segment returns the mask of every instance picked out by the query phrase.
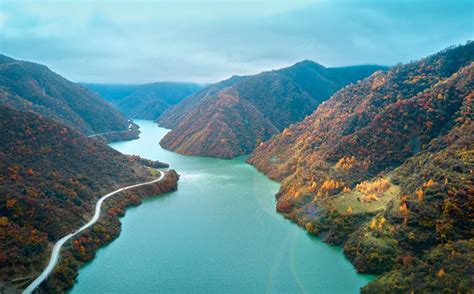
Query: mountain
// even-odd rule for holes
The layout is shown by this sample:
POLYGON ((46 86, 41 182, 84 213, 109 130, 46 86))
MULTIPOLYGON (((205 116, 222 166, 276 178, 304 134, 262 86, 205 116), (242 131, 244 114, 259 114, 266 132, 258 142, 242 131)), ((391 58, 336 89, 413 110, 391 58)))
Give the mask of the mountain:
POLYGON ((368 65, 339 68, 328 68, 311 61, 302 61, 288 68, 266 72, 257 75, 241 77, 235 77, 207 87, 166 111, 158 120, 159 125, 173 128, 160 142, 163 147, 183 154, 228 158, 250 153, 257 145, 279 132, 292 123, 299 121, 314 110, 316 106, 342 87, 363 78, 384 67, 368 65))
POLYGON ((150 84, 142 85, 129 95, 121 99, 115 100, 113 103, 114 106, 128 117, 132 118, 154 120, 158 118, 161 114, 171 106, 175 105, 188 96, 192 95, 202 87, 200 85, 187 83, 159 82, 150 84))
MULTIPOLYGON (((23 112, 0 105, 0 287, 12 290, 24 287, 42 271, 48 260, 54 242, 78 228, 89 220, 99 197, 124 186, 149 181, 157 177, 156 170, 144 167, 143 164, 156 165, 157 163, 134 157, 128 157, 112 149, 98 140, 89 139, 73 128, 61 124, 31 111, 23 112)), ((42 287, 45 292, 62 292, 73 284, 79 265, 93 257, 96 249, 117 237, 120 231, 118 216, 123 215, 125 206, 138 205, 143 197, 175 190, 177 185, 177 174, 170 170, 164 180, 146 188, 119 194, 106 204, 106 214, 99 222, 67 246, 60 263, 54 273, 42 287)))
MULTIPOLYGON (((130 124, 128 120, 110 105, 102 100, 99 96, 84 88, 74 83, 69 81, 42 65, 30 62, 16 60, 0 54, 0 105, 5 105, 23 111, 31 110, 74 128, 87 135, 117 131, 126 131, 123 133, 132 133, 133 137, 138 137, 138 130, 134 128, 128 132, 130 124)), ((129 137, 131 134, 123 134, 129 137)))
POLYGON ((80 84, 103 97, 113 105, 117 109, 130 118, 153 120, 157 119, 165 110, 178 103, 185 98, 193 94, 203 87, 199 85, 190 83, 166 82, 159 82, 155 83, 134 85, 96 84, 80 83, 80 84))
POLYGON ((247 160, 271 178, 283 182, 277 197, 277 210, 331 244, 343 245, 345 253, 360 272, 381 275, 362 289, 363 293, 397 292, 468 292, 472 287, 474 236, 472 220, 474 197, 474 124, 473 120, 474 76, 474 43, 470 42, 464 45, 450 48, 419 61, 393 67, 386 72, 379 72, 360 82, 340 90, 303 121, 290 126, 267 142, 260 145, 247 160))
POLYGON ((218 83, 209 85, 200 91, 195 94, 190 96, 183 100, 175 106, 171 107, 160 116, 157 120, 158 124, 162 127, 171 129, 177 126, 180 121, 190 112, 202 101, 207 99, 207 98, 217 94, 217 93, 225 88, 229 87, 241 80, 246 78, 241 76, 234 76, 230 78, 222 81, 218 83))
POLYGON ((105 84, 83 83, 77 83, 85 88, 89 89, 91 91, 97 93, 101 97, 107 101, 112 103, 112 102, 126 97, 134 92, 142 86, 141 84, 105 84))

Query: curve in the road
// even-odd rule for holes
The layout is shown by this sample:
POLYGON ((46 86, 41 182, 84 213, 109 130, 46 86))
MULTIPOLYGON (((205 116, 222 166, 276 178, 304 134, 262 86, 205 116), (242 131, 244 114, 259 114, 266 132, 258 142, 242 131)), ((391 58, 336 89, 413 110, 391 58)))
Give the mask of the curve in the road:
POLYGON ((102 205, 103 202, 110 197, 120 192, 131 189, 155 183, 162 180, 166 174, 162 171, 158 170, 160 176, 156 179, 152 181, 142 183, 129 186, 116 190, 101 197, 98 201, 95 207, 95 212, 93 216, 90 221, 74 232, 67 235, 57 241, 54 246, 52 251, 50 260, 47 266, 43 271, 23 292, 27 294, 31 293, 46 279, 53 270, 57 264, 60 256, 60 251, 65 242, 66 242, 74 236, 88 228, 92 226, 99 219, 102 205))

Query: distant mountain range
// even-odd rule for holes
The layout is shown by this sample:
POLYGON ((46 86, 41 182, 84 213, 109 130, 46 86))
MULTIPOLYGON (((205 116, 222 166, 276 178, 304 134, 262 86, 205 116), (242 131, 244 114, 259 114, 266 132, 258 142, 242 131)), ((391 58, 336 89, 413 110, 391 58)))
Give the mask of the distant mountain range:
POLYGON ((355 82, 368 76, 374 72, 386 68, 381 66, 369 65, 335 68, 328 68, 311 61, 303 61, 287 68, 266 72, 251 76, 235 76, 227 80, 206 87, 200 91, 167 110, 158 120, 159 125, 173 129, 163 139, 160 143, 163 147, 183 154, 228 158, 250 153, 258 144, 269 139, 292 123, 299 121, 312 112, 320 103, 328 98, 335 92, 346 85, 355 82))
POLYGON ((79 82, 78 84, 94 92, 107 101, 111 103, 114 101, 124 98, 131 94, 142 86, 141 84, 103 84, 87 83, 83 83, 79 82))
POLYGON ((159 82, 150 84, 136 85, 92 84, 81 83, 81 85, 97 93, 111 103, 126 116, 130 118, 154 120, 158 118, 161 114, 171 106, 175 105, 188 96, 193 94, 202 88, 201 85, 189 83, 165 82, 159 82))
POLYGON ((345 253, 360 272, 382 275, 362 289, 362 293, 383 293, 388 292, 412 293, 469 292, 473 284, 474 231, 472 222, 474 197, 474 42, 454 47, 412 63, 394 66, 385 72, 379 72, 356 84, 345 87, 319 106, 316 111, 300 122, 290 126, 270 140, 261 144, 247 160, 272 178, 283 182, 277 197, 277 210, 331 244, 343 245, 345 253))
MULTIPOLYGON (((74 128, 87 135, 117 131, 128 131, 130 124, 129 120, 94 93, 60 76, 43 65, 25 61, 16 60, 0 54, 0 105, 5 105, 23 111, 33 111, 55 120, 63 124, 74 128)), ((138 137, 138 131, 134 129, 127 136, 138 137)))

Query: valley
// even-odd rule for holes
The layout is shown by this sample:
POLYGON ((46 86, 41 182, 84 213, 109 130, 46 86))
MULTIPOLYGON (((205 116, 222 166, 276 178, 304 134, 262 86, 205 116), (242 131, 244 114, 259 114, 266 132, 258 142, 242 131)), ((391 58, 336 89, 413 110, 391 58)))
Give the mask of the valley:
POLYGON ((360 293, 365 294, 474 293, 474 40, 472 1, 243 1, 92 1, 0 0, 0 277, 0 294, 87 293, 360 293))
POLYGON ((227 160, 180 155, 161 148, 157 143, 169 130, 157 127, 153 122, 137 120, 142 132, 139 140, 111 143, 112 147, 126 154, 138 154, 143 157, 166 161, 180 173, 179 190, 163 197, 149 198, 139 207, 130 209, 122 220, 122 231, 120 237, 104 248, 99 250, 95 259, 80 269, 77 283, 70 293, 113 292, 151 292, 161 289, 171 292, 189 292, 204 293, 224 291, 228 293, 245 292, 258 292, 353 293, 374 278, 369 275, 359 275, 343 255, 341 249, 327 245, 276 213, 274 195, 278 190, 279 184, 268 179, 245 162, 243 157, 227 160), (314 277, 319 277, 316 283, 314 277))

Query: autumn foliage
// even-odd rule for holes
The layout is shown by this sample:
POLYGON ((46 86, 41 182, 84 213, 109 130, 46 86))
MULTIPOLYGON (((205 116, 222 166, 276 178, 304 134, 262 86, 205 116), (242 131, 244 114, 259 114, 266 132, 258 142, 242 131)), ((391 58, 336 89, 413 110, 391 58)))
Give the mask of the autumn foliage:
POLYGON ((208 156, 222 158, 230 158, 252 152, 260 143, 267 140, 290 125, 301 120, 313 111, 315 107, 345 85, 366 77, 375 71, 384 67, 370 65, 339 68, 328 68, 310 61, 302 61, 290 67, 250 76, 236 77, 209 86, 187 98, 179 104, 167 110, 158 120, 159 125, 173 129, 161 140, 160 145, 167 149, 183 154, 208 156))
MULTIPOLYGON (((26 113, 0 106, 0 281, 9 281, 17 278, 30 276, 41 271, 50 252, 49 244, 80 227, 90 217, 98 197, 123 186, 148 181, 156 177, 144 166, 149 161, 139 158, 129 158, 96 140, 89 139, 75 130, 31 112, 26 113)), ((166 181, 123 195, 114 202, 116 206, 108 207, 108 218, 115 219, 121 214, 126 206, 139 204, 142 197, 176 189, 177 175, 171 171, 166 181)), ((94 247, 85 247, 83 261, 94 255, 92 250, 108 241, 119 233, 119 223, 111 220, 110 225, 102 227, 101 234, 94 234, 94 247)), ((73 283, 77 267, 64 269, 62 285, 52 286, 49 292, 60 292, 73 283)), ((83 251, 81 246, 78 251, 83 251)))
POLYGON ((377 201, 378 197, 381 197, 385 191, 387 191, 390 186, 390 184, 388 180, 384 178, 380 178, 373 181, 364 181, 356 185, 356 190, 362 193, 362 200, 367 202, 372 201, 377 201))
POLYGON ((299 224, 311 224, 311 232, 320 235, 329 243, 343 245, 346 254, 359 271, 384 275, 363 288, 363 292, 378 293, 397 288, 401 292, 419 291, 442 292, 444 284, 433 282, 434 278, 448 278, 444 285, 450 285, 450 291, 468 292, 472 267, 468 257, 473 255, 472 207, 474 191, 474 125, 473 121, 474 81, 474 43, 470 42, 464 45, 450 48, 418 61, 394 66, 385 72, 379 71, 368 78, 339 91, 301 122, 292 125, 283 132, 257 147, 247 161, 272 178, 283 182, 277 197, 277 209, 299 224), (431 262, 437 253, 447 254, 443 248, 448 245, 469 253, 452 259, 453 264, 443 264, 443 270, 439 276, 439 262, 431 262), (290 187, 300 187, 292 192, 304 191, 306 197, 292 198, 287 192, 290 187), (413 258, 409 268, 401 267, 403 257, 409 255, 413 258), (342 199, 353 200, 351 206, 340 208, 336 205, 342 199), (318 197, 318 190, 323 186, 329 188, 326 197, 318 197), (381 205, 387 194, 391 200, 381 205), (457 276, 448 273, 457 270, 457 276))

